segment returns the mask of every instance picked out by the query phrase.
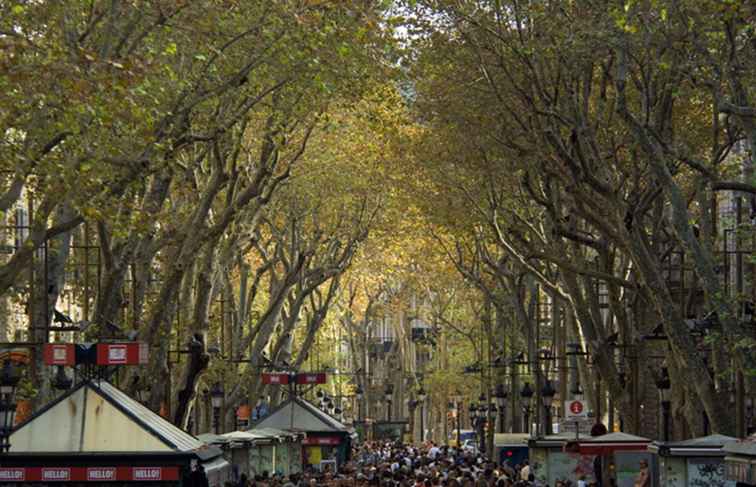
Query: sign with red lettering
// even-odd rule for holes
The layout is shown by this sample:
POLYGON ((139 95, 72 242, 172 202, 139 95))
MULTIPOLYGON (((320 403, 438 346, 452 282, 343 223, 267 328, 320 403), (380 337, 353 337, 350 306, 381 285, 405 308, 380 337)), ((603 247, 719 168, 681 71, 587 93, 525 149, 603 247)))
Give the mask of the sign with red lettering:
POLYGON ((289 373, 262 373, 262 383, 268 385, 268 384, 277 385, 284 385, 289 384, 289 373))
POLYGON ((303 444, 309 446, 313 445, 332 446, 338 446, 341 442, 340 438, 336 436, 326 436, 324 437, 308 437, 304 439, 303 444))
POLYGON ((147 343, 97 343, 96 348, 97 356, 96 365, 142 365, 148 362, 147 343))
POLYGON ((110 482, 142 482, 175 481, 180 480, 179 468, 174 466, 169 467, 151 466, 121 466, 117 467, 12 467, 0 468, 0 482, 91 482, 95 483, 110 482))
POLYGON ((44 345, 43 350, 43 357, 45 365, 52 365, 71 366, 75 364, 75 345, 67 343, 53 344, 49 343, 44 345))
POLYGON ((296 383, 301 385, 310 384, 326 384, 326 373, 301 373, 296 375, 296 383))

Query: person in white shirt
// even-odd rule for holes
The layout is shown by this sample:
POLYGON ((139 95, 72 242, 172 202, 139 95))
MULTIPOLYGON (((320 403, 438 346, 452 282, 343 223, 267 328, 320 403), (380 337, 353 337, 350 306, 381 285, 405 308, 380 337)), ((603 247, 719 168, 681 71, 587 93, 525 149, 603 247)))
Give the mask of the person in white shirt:
POLYGON ((520 471, 520 479, 524 481, 528 481, 531 470, 527 460, 525 460, 522 468, 520 471))

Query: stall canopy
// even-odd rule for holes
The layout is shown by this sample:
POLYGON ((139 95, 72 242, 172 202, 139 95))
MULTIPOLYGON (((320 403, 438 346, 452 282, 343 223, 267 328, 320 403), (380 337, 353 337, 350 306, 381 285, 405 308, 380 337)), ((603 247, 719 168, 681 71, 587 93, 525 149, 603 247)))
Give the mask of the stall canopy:
POLYGON ((593 455, 605 455, 612 454, 617 451, 646 451, 651 440, 650 439, 619 432, 617 433, 611 433, 591 438, 587 438, 579 441, 578 445, 579 453, 593 455))
POLYGON ((339 435, 350 434, 350 429, 339 421, 323 412, 307 401, 294 397, 283 403, 264 418, 255 423, 250 432, 254 433, 266 428, 294 432, 317 433, 333 433, 339 435))
POLYGON ((727 443, 736 440, 735 438, 719 434, 712 434, 712 435, 675 442, 654 442, 649 445, 648 451, 652 453, 656 453, 662 456, 679 456, 692 457, 715 456, 720 457, 724 456, 723 446, 727 443))
MULTIPOLYGON (((231 467, 222 457, 222 450, 209 446, 175 426, 106 381, 87 381, 79 384, 37 412, 17 427, 10 436, 10 454, 20 466, 36 464, 44 457, 44 466, 55 462, 69 472, 77 472, 80 465, 96 462, 104 456, 116 458, 120 462, 132 457, 144 460, 151 458, 170 463, 169 458, 175 458, 175 465, 186 465, 190 458, 195 459, 204 465, 208 478, 218 480, 210 483, 219 485, 231 467)), ((176 467, 170 467, 171 475, 176 475, 176 467)))

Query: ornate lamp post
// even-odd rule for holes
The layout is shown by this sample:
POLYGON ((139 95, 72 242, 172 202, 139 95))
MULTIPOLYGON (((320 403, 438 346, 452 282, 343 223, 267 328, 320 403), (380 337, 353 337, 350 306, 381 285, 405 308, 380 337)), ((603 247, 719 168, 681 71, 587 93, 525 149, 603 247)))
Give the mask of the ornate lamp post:
POLYGON ((74 381, 65 373, 64 367, 59 365, 57 368, 56 373, 52 381, 52 387, 57 390, 64 391, 70 389, 74 381))
POLYGON ((544 434, 552 434, 552 427, 551 408, 554 397, 556 392, 552 385, 550 380, 546 378, 544 385, 542 389, 541 394, 543 401, 545 423, 544 434))
POLYGON ((525 425, 525 432, 530 434, 531 428, 530 419, 531 403, 532 397, 533 399, 534 392, 529 383, 525 383, 523 387, 520 392, 521 402, 521 407, 523 414, 525 425))
POLYGON ((392 407, 393 397, 393 384, 388 384, 385 391, 384 395, 387 405, 387 421, 390 422, 391 420, 392 407))
POLYGON ((212 387, 210 391, 212 405, 213 415, 213 428, 215 434, 219 434, 220 420, 220 414, 223 401, 224 397, 224 391, 220 383, 221 382, 216 382, 212 387))
POLYGON ((486 439, 485 428, 487 423, 489 410, 488 404, 488 400, 485 394, 481 394, 479 397, 478 422, 477 426, 479 442, 479 452, 486 452, 486 439))
POLYGON ((461 417, 462 413, 461 402, 461 396, 458 391, 452 398, 454 402, 455 406, 456 416, 456 429, 457 435, 456 444, 457 448, 461 447, 460 437, 461 435, 461 417))
POLYGON ((506 411, 507 392, 505 388, 503 383, 498 383, 494 395, 498 407, 499 417, 499 433, 505 433, 506 411))
POLYGON ((424 418, 424 407, 427 395, 422 385, 417 395, 420 407, 420 423, 421 443, 423 443, 425 439, 424 418))
POLYGON ((358 421, 362 421, 362 401, 364 396, 364 392, 361 386, 359 385, 358 385, 355 392, 357 403, 358 416, 357 417, 358 421))
POLYGON ((669 390, 672 389, 667 367, 663 367, 661 370, 661 376, 656 382, 656 386, 659 391, 662 410, 663 434, 663 441, 667 442, 670 438, 670 416, 671 402, 669 398, 669 390))
POLYGON ((17 367, 13 365, 10 360, 6 360, 3 365, 2 373, 0 376, 0 450, 7 453, 11 447, 9 437, 14 425, 16 410, 15 395, 17 386, 20 380, 20 373, 17 367))

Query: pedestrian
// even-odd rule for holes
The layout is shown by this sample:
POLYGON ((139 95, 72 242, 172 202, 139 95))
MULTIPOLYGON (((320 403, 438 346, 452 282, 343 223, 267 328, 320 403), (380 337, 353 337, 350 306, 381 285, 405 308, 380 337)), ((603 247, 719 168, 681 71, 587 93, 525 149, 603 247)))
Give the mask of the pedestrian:
POLYGON ((640 470, 638 475, 635 481, 634 487, 650 487, 650 476, 648 470, 648 464, 647 460, 643 459, 640 462, 640 470))

